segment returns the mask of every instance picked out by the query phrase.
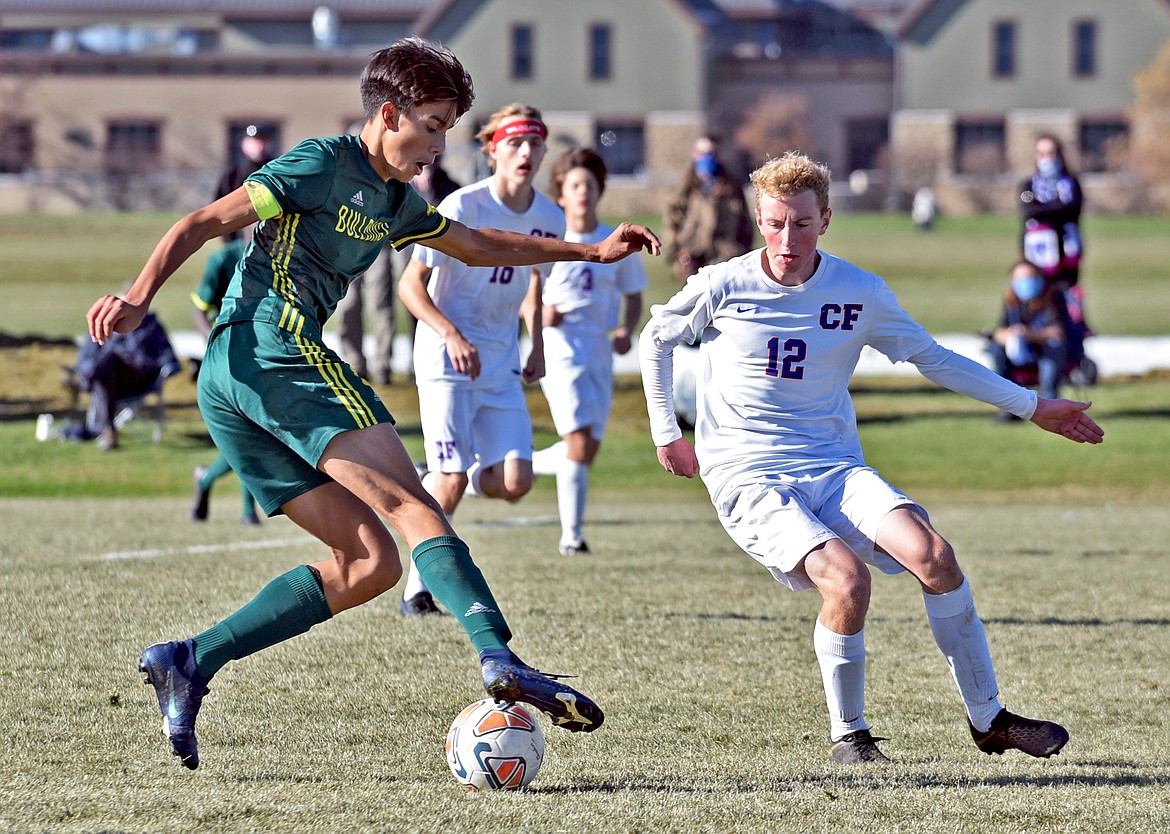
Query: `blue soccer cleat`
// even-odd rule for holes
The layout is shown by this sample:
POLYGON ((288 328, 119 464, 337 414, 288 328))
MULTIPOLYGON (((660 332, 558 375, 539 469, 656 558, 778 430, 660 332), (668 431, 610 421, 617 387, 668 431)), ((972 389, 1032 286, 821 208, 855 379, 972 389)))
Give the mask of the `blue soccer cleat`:
POLYGON ((528 703, 549 715, 556 725, 573 732, 591 732, 599 728, 604 720, 604 713, 592 700, 557 679, 565 676, 543 674, 519 660, 514 653, 505 648, 480 652, 484 688, 489 695, 499 701, 528 703))
POLYGON ((195 670, 193 642, 189 639, 181 642, 167 642, 155 644, 144 650, 138 670, 146 674, 144 683, 153 685, 163 719, 163 732, 168 736, 174 753, 188 769, 196 770, 199 762, 195 723, 203 698, 208 692, 207 681, 195 670))

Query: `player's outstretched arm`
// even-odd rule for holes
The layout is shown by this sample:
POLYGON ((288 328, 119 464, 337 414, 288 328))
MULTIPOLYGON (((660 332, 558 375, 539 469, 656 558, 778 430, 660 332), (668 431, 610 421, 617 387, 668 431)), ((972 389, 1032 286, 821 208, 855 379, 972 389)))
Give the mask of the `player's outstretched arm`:
POLYGON ((698 473, 699 465, 693 446, 684 438, 679 438, 664 446, 657 447, 657 455, 660 463, 665 470, 672 474, 688 478, 692 478, 698 473))
POLYGON ((1092 403, 1058 399, 1039 398, 1031 422, 1044 429, 1079 443, 1099 444, 1103 440, 1104 432, 1086 412, 1092 403))
POLYGON ((448 229, 442 236, 426 240, 426 245, 457 259, 470 266, 520 266, 563 261, 613 262, 645 249, 656 256, 660 250, 658 238, 647 228, 627 223, 622 224, 604 240, 595 244, 570 243, 556 238, 546 238, 490 228, 471 228, 452 220, 448 229))
POLYGON ((235 191, 179 220, 157 245, 138 277, 124 296, 106 295, 96 301, 87 314, 89 335, 93 341, 102 344, 115 332, 133 331, 142 321, 156 292, 177 269, 208 240, 255 223, 259 218, 243 185, 235 191))

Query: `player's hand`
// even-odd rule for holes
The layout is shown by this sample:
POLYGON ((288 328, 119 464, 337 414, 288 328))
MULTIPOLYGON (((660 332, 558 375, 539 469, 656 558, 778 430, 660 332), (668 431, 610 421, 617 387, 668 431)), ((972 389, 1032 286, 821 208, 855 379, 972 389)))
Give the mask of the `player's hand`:
POLYGON ((116 332, 130 332, 139 326, 147 312, 146 306, 134 305, 115 295, 105 295, 98 299, 91 307, 87 314, 87 324, 90 337, 96 343, 103 344, 116 332))
POLYGON ((475 380, 481 372, 481 366, 477 348, 462 336, 456 329, 445 337, 446 350, 456 373, 464 374, 475 380))
POLYGON ((604 240, 598 243, 599 261, 603 263, 615 262, 644 249, 654 255, 660 254, 661 244, 657 236, 646 227, 623 222, 604 240))
POLYGON ((529 356, 525 367, 522 372, 522 378, 524 383, 529 384, 533 383, 544 377, 546 371, 543 350, 533 350, 529 356))
POLYGON ((1099 444, 1103 440, 1104 432, 1086 412, 1092 402, 1082 402, 1063 399, 1051 399, 1039 398, 1031 422, 1044 429, 1079 443, 1099 444))
POLYGON ((678 438, 665 446, 657 447, 657 455, 660 463, 666 471, 672 474, 688 478, 693 478, 699 470, 699 466, 696 454, 690 442, 684 438, 678 438))
POLYGON ((632 346, 632 340, 628 331, 624 328, 620 328, 613 333, 612 342, 613 351, 619 355, 624 355, 629 352, 632 346))

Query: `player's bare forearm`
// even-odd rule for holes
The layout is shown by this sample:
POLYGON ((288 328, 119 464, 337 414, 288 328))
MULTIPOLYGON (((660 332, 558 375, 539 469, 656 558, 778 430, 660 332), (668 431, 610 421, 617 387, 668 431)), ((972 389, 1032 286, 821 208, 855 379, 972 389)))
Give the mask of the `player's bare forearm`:
POLYGON ((1104 431, 1086 412, 1092 403, 1058 399, 1039 398, 1031 422, 1044 429, 1079 443, 1099 444, 1103 441, 1104 431))
POLYGON ((547 238, 490 228, 472 229, 452 220, 449 230, 440 237, 428 241, 428 245, 458 259, 469 266, 519 266, 562 261, 614 262, 644 249, 654 254, 659 254, 660 244, 653 232, 644 227, 623 223, 607 239, 595 244, 570 243, 556 238, 547 238))
POLYGON ((256 222, 258 218, 243 187, 205 207, 189 214, 174 224, 158 243, 138 277, 123 296, 107 295, 97 300, 87 315, 89 335, 96 342, 103 343, 115 332, 130 332, 141 323, 154 296, 169 277, 207 241, 256 222))

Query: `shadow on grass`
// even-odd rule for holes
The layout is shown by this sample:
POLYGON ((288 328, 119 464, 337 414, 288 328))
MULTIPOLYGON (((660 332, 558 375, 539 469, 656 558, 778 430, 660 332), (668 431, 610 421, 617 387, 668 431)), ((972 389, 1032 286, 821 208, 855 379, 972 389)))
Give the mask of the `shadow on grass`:
POLYGON ((1054 626, 1079 628, 1123 626, 1128 627, 1146 626, 1161 627, 1170 627, 1170 618, 1122 618, 1106 620, 1099 618, 1063 618, 1055 617, 1033 618, 1007 617, 981 618, 985 624, 994 624, 1024 626, 1054 626))
POLYGON ((970 790, 985 787, 1059 787, 1077 788, 1150 787, 1170 784, 1170 775, 1136 774, 1141 766, 1130 762, 1116 761, 1060 762, 1065 766, 1079 771, 1048 775, 1005 775, 980 778, 953 778, 930 773, 897 772, 898 767, 927 767, 932 762, 901 760, 892 767, 884 767, 880 771, 807 773, 788 777, 773 777, 757 780, 739 778, 701 784, 688 784, 676 778, 633 777, 609 781, 575 782, 571 785, 542 785, 528 788, 527 792, 539 795, 565 795, 591 793, 613 794, 627 792, 678 794, 793 794, 813 791, 822 793, 827 801, 837 800, 840 793, 869 789, 929 790, 948 789, 970 790), (1081 768, 1096 768, 1129 771, 1115 774, 1084 774, 1081 768))

